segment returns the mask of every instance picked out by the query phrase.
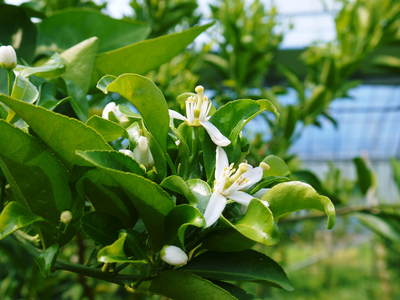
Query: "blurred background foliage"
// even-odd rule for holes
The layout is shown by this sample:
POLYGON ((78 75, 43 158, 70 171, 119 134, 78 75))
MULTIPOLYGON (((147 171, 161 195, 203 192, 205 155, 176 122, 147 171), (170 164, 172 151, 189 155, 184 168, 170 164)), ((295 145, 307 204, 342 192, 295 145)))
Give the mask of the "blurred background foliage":
MULTIPOLYGON (((380 0, 326 1, 324 8, 333 21, 334 38, 317 41, 295 48, 284 45, 285 37, 296 31, 296 24, 282 14, 275 2, 256 0, 218 0, 212 1, 180 0, 131 0, 121 17, 127 23, 143 24, 143 28, 133 37, 131 31, 111 27, 108 32, 97 33, 116 37, 113 42, 121 46, 127 43, 125 36, 134 39, 154 38, 212 20, 216 23, 182 54, 175 57, 158 69, 148 73, 165 94, 171 108, 178 109, 181 104, 177 98, 182 92, 192 91, 197 84, 202 84, 210 90, 210 95, 219 106, 232 100, 266 98, 274 101, 281 111, 279 120, 268 114, 258 116, 248 127, 244 135, 246 143, 250 145, 250 160, 260 160, 270 153, 283 157, 290 167, 291 177, 307 181, 319 192, 328 196, 336 203, 339 219, 334 231, 326 231, 320 214, 300 214, 284 220, 292 225, 281 233, 289 238, 277 247, 261 249, 274 257, 286 267, 296 289, 293 293, 247 285, 262 299, 400 299, 400 199, 400 136, 398 132, 400 93, 391 92, 386 102, 379 98, 368 101, 358 110, 351 106, 340 107, 335 104, 353 98, 357 88, 368 87, 371 91, 384 87, 394 88, 400 84, 400 0, 380 0), (345 127, 344 122, 366 111, 357 138, 352 130, 347 130, 344 144, 349 147, 340 148, 334 143, 328 143, 334 155, 328 159, 315 152, 306 153, 296 145, 316 143, 323 152, 325 140, 318 140, 331 126, 337 133, 345 127), (377 157, 368 147, 362 146, 362 151, 349 151, 356 138, 361 140, 373 135, 372 143, 381 145, 384 134, 390 142, 382 146, 391 149, 377 157), (396 112, 392 127, 377 126, 396 112), (336 112, 345 109, 349 117, 345 120, 336 112), (322 132, 310 141, 309 132, 322 132), (380 119, 371 118, 373 112, 381 113, 380 119), (367 128, 372 121, 377 124, 373 130, 367 128), (369 105, 379 105, 372 112, 369 105)), ((45 279, 26 251, 13 243, 18 236, 8 238, 0 242, 0 295, 5 299, 150 299, 145 295, 130 294, 128 289, 64 272, 53 274, 45 279)), ((47 37, 69 28, 68 21, 61 21, 50 33, 45 25, 52 17, 65 10, 92 10, 107 14, 110 7, 118 5, 117 1, 51 0, 26 1, 18 6, 10 5, 11 1, 0 1, 0 43, 14 45, 23 61, 36 64, 45 57, 71 45, 49 45, 45 43, 47 37)), ((83 234, 63 255, 81 263, 89 256, 94 245, 88 244, 83 234)), ((89 113, 97 113, 105 101, 101 94, 90 90, 89 113)), ((66 95, 65 89, 46 87, 50 101, 66 95)), ((81 40, 87 38, 82 32, 96 32, 96 24, 88 23, 93 28, 81 28, 81 33, 72 33, 74 38, 81 40)), ((0 199, 6 199, 4 178, 0 176, 0 199)), ((60 108, 74 114, 73 110, 67 105, 60 108)), ((311 21, 313 27, 319 27, 318 21, 311 21)))

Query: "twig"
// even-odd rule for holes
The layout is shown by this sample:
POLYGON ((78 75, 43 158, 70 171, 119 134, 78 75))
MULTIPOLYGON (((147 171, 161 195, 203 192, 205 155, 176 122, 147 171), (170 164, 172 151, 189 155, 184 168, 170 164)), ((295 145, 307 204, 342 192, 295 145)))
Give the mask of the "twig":
MULTIPOLYGON (((373 206, 363 205, 348 207, 343 207, 336 210, 336 215, 341 216, 359 212, 364 212, 369 213, 376 214, 380 213, 383 209, 400 209, 400 204, 395 204, 391 205, 381 205, 373 206)), ((317 212, 319 213, 313 213, 305 215, 289 217, 281 219, 280 222, 283 223, 287 223, 298 222, 302 221, 309 220, 324 218, 325 214, 317 212)))

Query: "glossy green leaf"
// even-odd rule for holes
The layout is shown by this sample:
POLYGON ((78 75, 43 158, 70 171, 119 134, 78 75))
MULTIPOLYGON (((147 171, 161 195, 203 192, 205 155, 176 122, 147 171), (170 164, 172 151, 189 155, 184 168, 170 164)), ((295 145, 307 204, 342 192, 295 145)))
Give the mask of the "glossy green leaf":
POLYGON ((93 129, 79 121, 34 105, 29 104, 0 94, 0 101, 7 105, 29 124, 30 126, 41 139, 67 162, 71 164, 84 165, 89 164, 75 154, 75 150, 110 150, 112 149, 101 136, 93 129))
POLYGON ((192 193, 196 200, 196 206, 203 214, 205 210, 212 192, 210 187, 207 182, 204 181, 200 179, 195 178, 187 180, 187 184, 192 193))
POLYGON ((73 9, 63 10, 48 17, 38 24, 39 32, 38 40, 39 52, 47 50, 56 51, 64 50, 86 39, 97 36, 100 41, 99 50, 103 52, 114 49, 145 39, 150 31, 149 25, 128 20, 127 19, 121 20, 114 19, 99 12, 93 10, 78 8, 73 9))
POLYGON ((228 292, 238 299, 243 300, 252 300, 256 299, 256 297, 238 286, 233 284, 221 281, 213 281, 213 283, 221 287, 228 292))
POLYGON ((127 134, 125 129, 118 124, 109 120, 107 120, 96 115, 92 115, 94 116, 90 117, 86 124, 94 129, 103 136, 106 141, 110 142, 122 137, 126 137, 127 134))
POLYGON ((37 31, 35 25, 22 7, 14 6, 12 5, 0 4, 0 42, 4 45, 12 45, 16 50, 18 56, 29 62, 33 59, 36 42, 37 31))
POLYGON ((184 204, 177 206, 173 208, 167 216, 165 220, 166 233, 167 239, 167 243, 175 242, 176 237, 183 249, 185 246, 185 233, 186 229, 190 226, 201 227, 205 226, 205 221, 203 216, 198 209, 190 205, 184 204))
POLYGON ((30 225, 35 224, 33 223, 44 221, 44 219, 36 215, 31 212, 21 204, 15 201, 13 201, 8 203, 2 211, 0 215, 0 240, 11 234, 16 231, 30 225))
POLYGON ((290 181, 291 180, 287 177, 275 176, 268 176, 264 178, 258 183, 253 187, 252 187, 248 193, 251 194, 253 194, 259 191, 260 189, 265 188, 269 188, 277 184, 284 182, 290 181))
POLYGON ((265 158, 264 158, 263 162, 267 163, 270 167, 270 169, 266 170, 264 170, 264 177, 269 176, 286 176, 291 173, 288 167, 284 161, 279 157, 274 155, 270 155, 265 158))
POLYGON ((334 226, 335 220, 335 209, 332 203, 328 197, 320 195, 308 184, 298 181, 292 181, 278 184, 271 188, 271 189, 261 198, 269 203, 269 207, 272 212, 275 219, 277 220, 283 216, 292 212, 305 209, 315 209, 324 212, 328 218, 327 228, 330 229, 334 226))
POLYGON ((97 243, 101 245, 105 245, 112 244, 118 237, 118 232, 124 227, 118 218, 108 214, 95 211, 90 213, 83 216, 81 220, 81 226, 84 232, 92 239, 97 243))
MULTIPOLYGON (((150 146, 155 162, 156 169, 162 178, 166 172, 166 164, 165 155, 167 142, 167 138, 169 126, 169 120, 168 107, 165 99, 162 93, 150 79, 136 74, 126 74, 118 77, 107 86, 106 91, 118 93, 134 105, 140 113, 143 119, 146 128, 150 133, 154 139, 150 139, 150 146)), ((108 77, 105 78, 108 82, 108 77)))
POLYGON ((65 67, 64 62, 60 55, 56 53, 48 60, 44 63, 42 65, 34 66, 17 65, 17 67, 13 71, 24 77, 28 77, 32 75, 47 78, 53 78, 61 75, 65 71, 65 67))
MULTIPOLYGON (((269 100, 261 100, 241 99, 239 100, 231 101, 218 109, 210 119, 210 120, 221 132, 224 135, 231 140, 232 144, 227 147, 228 154, 233 151, 237 142, 240 133, 246 124, 256 116, 265 111, 269 111, 278 116, 279 114, 274 105, 269 100)), ((204 162, 208 179, 212 176, 215 166, 215 145, 208 139, 206 139, 203 144, 204 158, 204 162)))
POLYGON ((118 219, 123 224, 125 228, 133 227, 136 222, 138 217, 134 205, 130 202, 129 197, 111 177, 105 171, 98 169, 92 169, 85 174, 78 182, 77 189, 81 197, 89 200, 92 204, 97 212, 107 214, 118 219))
POLYGON ((172 175, 170 176, 165 178, 160 184, 162 187, 168 190, 175 192, 184 196, 191 204, 195 204, 197 203, 197 199, 193 194, 190 188, 187 183, 182 177, 176 175, 172 175))
POLYGON ((72 106, 80 119, 85 120, 87 119, 88 111, 88 105, 86 95, 89 89, 91 83, 92 77, 91 75, 93 71, 95 59, 98 49, 98 40, 95 36, 91 38, 87 39, 61 53, 61 57, 65 65, 65 71, 61 76, 67 86, 68 95, 72 97, 72 106))
POLYGON ((60 213, 65 210, 71 210, 73 206, 69 184, 69 175, 66 169, 57 159, 53 154, 49 152, 33 137, 14 127, 8 123, 0 120, 0 166, 8 181, 13 192, 15 198, 23 203, 34 213, 54 222, 58 222, 60 213))
POLYGON ((264 254, 251 250, 246 250, 241 252, 207 252, 196 257, 189 262, 183 269, 204 277, 215 280, 242 281, 254 281, 279 287, 289 291, 294 289, 291 284, 284 271, 279 264, 264 254))
MULTIPOLYGON (((165 236, 164 237, 165 228, 163 227, 165 218, 170 211, 175 206, 173 201, 167 193, 157 184, 139 175, 125 172, 119 170, 111 169, 106 166, 101 164, 97 161, 90 160, 89 162, 95 165, 103 170, 106 175, 107 173, 116 186, 120 186, 128 194, 132 196, 131 200, 136 208, 146 227, 149 232, 153 245, 153 247, 157 249, 161 247, 165 236)), ((86 159, 85 155, 81 155, 82 158, 86 159)))
POLYGON ((12 90, 11 97, 17 99, 22 100, 29 103, 34 103, 39 97, 39 92, 35 85, 34 85, 26 78, 19 75, 14 78, 15 79, 12 90))
POLYGON ((37 258, 35 260, 38 265, 40 272, 41 273, 43 277, 48 277, 52 271, 52 269, 55 263, 60 248, 58 244, 54 244, 49 247, 41 252, 37 258))
MULTIPOLYGON (((118 93, 125 98, 135 106, 142 116, 146 127, 148 130, 158 142, 164 151, 166 148, 166 143, 169 125, 169 121, 168 106, 162 93, 152 81, 146 77, 135 74, 125 74, 120 76, 110 83, 105 90, 108 92, 113 92, 118 93)), ((107 76, 105 80, 109 80, 107 76)))
POLYGON ((117 151, 111 150, 113 151, 78 151, 77 153, 88 162, 93 166, 97 166, 107 168, 133 173, 144 176, 145 174, 144 170, 140 167, 138 163, 130 157, 124 154, 117 151))
POLYGON ((155 293, 177 300, 185 300, 189 299, 194 300, 232 300, 237 299, 225 290, 222 288, 203 278, 189 272, 177 271, 164 271, 157 277, 151 281, 150 290, 155 293))
POLYGON ((97 58, 96 63, 96 67, 100 74, 104 74, 119 75, 125 73, 132 73, 145 74, 150 71, 167 62, 172 58, 180 53, 201 33, 211 26, 211 24, 194 27, 179 33, 175 33, 136 43, 114 50, 100 54, 97 58))
POLYGON ((141 260, 133 260, 128 258, 125 253, 124 247, 125 241, 127 237, 127 233, 125 232, 121 232, 118 239, 113 243, 100 249, 97 254, 97 259, 99 262, 106 263, 146 263, 145 261, 141 260))
MULTIPOLYGON (((254 198, 250 203, 244 216, 238 221, 233 223, 224 217, 221 217, 221 224, 223 225, 222 229, 214 231, 207 242, 207 248, 212 249, 218 249, 218 251, 236 251, 241 249, 241 246, 236 246, 235 238, 239 241, 247 239, 269 246, 276 244, 279 239, 279 233, 271 211, 258 199, 254 198), (231 231, 235 231, 244 237, 246 239, 239 238, 237 233, 231 231)), ((248 242, 244 242, 243 245, 251 244, 248 242)))

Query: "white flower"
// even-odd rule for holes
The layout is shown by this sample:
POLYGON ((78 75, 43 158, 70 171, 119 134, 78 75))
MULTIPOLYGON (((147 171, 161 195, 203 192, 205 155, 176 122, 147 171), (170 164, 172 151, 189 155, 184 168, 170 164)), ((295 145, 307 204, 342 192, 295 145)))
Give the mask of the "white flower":
POLYGON ((17 63, 17 58, 16 53, 13 47, 11 46, 0 46, 0 68, 11 69, 15 68, 15 67, 17 63))
POLYGON ((165 262, 171 265, 178 266, 182 266, 186 264, 188 260, 188 257, 186 253, 180 248, 175 246, 170 245, 166 245, 162 248, 161 253, 161 259, 165 262))
POLYGON ((60 215, 60 222, 66 224, 70 223, 72 219, 72 213, 68 210, 63 211, 60 215))
POLYGON ((212 106, 210 101, 207 96, 204 95, 204 89, 202 86, 198 86, 195 88, 196 94, 188 97, 185 102, 186 106, 186 117, 179 113, 173 110, 169 110, 169 114, 171 119, 177 119, 185 121, 189 126, 203 126, 208 133, 210 137, 215 144, 219 146, 224 147, 230 144, 230 140, 223 135, 209 120, 211 117, 208 115, 212 106))
POLYGON ((140 136, 137 140, 137 144, 133 151, 126 149, 122 149, 118 151, 130 157, 132 158, 147 169, 151 168, 154 164, 154 160, 149 146, 148 138, 143 136, 140 136))
POLYGON ((121 123, 128 122, 129 120, 126 115, 121 112, 119 108, 116 104, 115 102, 109 102, 104 108, 102 114, 102 118, 109 120, 109 114, 112 113, 113 113, 116 119, 121 123))
POLYGON ((225 152, 221 147, 217 147, 216 152, 216 160, 215 179, 213 191, 206 208, 204 215, 206 222, 206 227, 208 227, 215 223, 221 215, 227 203, 228 199, 232 200, 246 206, 255 197, 243 191, 261 180, 263 176, 263 167, 253 167, 246 163, 240 163, 237 169, 233 169, 233 164, 229 164, 227 156, 225 152))

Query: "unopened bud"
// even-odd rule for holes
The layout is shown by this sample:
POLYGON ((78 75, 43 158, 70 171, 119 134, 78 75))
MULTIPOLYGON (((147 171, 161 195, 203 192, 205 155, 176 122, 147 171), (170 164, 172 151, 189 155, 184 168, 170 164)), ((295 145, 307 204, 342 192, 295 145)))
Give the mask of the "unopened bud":
POLYGON ((171 265, 176 266, 182 266, 186 264, 188 260, 188 257, 186 253, 180 248, 175 246, 169 245, 165 245, 162 249, 160 255, 161 253, 161 259, 165 262, 171 265))
POLYGON ((137 145, 134 150, 133 153, 135 160, 141 164, 146 168, 151 168, 154 164, 154 160, 152 154, 150 150, 148 138, 144 136, 140 136, 137 142, 137 145))
POLYGON ((134 158, 133 152, 131 150, 125 149, 120 149, 119 152, 124 154, 132 158, 134 158))
POLYGON ((0 68, 11 69, 15 68, 15 67, 17 63, 17 58, 16 53, 13 47, 11 46, 0 46, 0 68))
POLYGON ((71 222, 72 218, 72 213, 68 210, 66 210, 62 212, 60 216, 60 222, 65 224, 69 224, 71 222))

